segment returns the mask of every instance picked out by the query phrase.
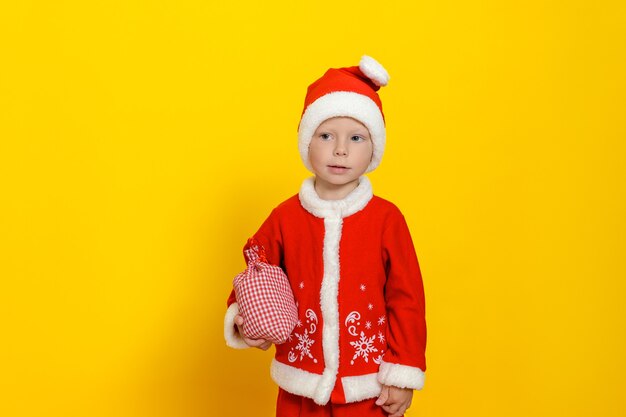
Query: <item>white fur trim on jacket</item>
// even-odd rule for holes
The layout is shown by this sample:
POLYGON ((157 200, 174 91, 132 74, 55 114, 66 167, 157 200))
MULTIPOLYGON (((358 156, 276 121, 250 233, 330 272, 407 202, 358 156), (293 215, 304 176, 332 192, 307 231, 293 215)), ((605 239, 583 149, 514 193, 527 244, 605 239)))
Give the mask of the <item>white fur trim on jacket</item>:
POLYGON ((393 386, 401 388, 410 388, 418 390, 423 388, 425 377, 425 373, 420 368, 404 365, 386 362, 382 361, 380 365, 378 376, 378 380, 381 384, 393 386))
POLYGON ((341 378, 343 388, 345 397, 347 403, 354 402, 377 397, 379 396, 382 390, 382 386, 377 380, 377 374, 375 373, 356 376, 350 376, 341 378))
POLYGON ((272 378, 280 387, 293 394, 303 396, 309 398, 313 398, 317 387, 322 377, 322 375, 309 372, 280 362, 273 358, 270 369, 270 373, 272 378))
POLYGON ((339 324, 338 301, 338 285, 340 276, 339 255, 339 245, 343 221, 340 216, 323 218, 325 231, 323 253, 324 273, 320 293, 320 304, 324 324, 322 331, 322 346, 324 357, 325 368, 313 398, 316 403, 322 405, 328 402, 335 384, 339 366, 339 324))
POLYGON ((330 118, 343 116, 353 118, 364 124, 369 131, 373 144, 373 156, 366 172, 371 172, 380 164, 384 151, 386 139, 385 123, 381 111, 374 101, 364 95, 353 92, 343 91, 336 91, 327 94, 317 99, 307 107, 301 119, 298 130, 298 146, 303 163, 309 171, 313 172, 308 155, 309 145, 316 130, 322 122, 330 118))
MULTIPOLYGON (((307 178, 303 183, 300 190, 299 197, 302 206, 313 215, 324 219, 324 244, 322 253, 324 270, 320 293, 320 307, 324 324, 322 331, 322 347, 324 358, 325 368, 322 374, 308 379, 315 388, 311 395, 307 395, 320 405, 326 404, 329 400, 336 381, 339 365, 339 329, 338 292, 340 274, 339 251, 343 222, 343 218, 351 215, 363 209, 373 196, 371 184, 367 177, 361 175, 358 186, 344 198, 340 200, 323 200, 317 194, 314 187, 314 177, 307 178)), ((284 367, 276 366, 285 372, 276 373, 278 379, 286 372, 284 367)))
MULTIPOLYGON (((324 376, 316 374, 285 364, 273 359, 271 365, 270 371, 272 379, 281 387, 292 394, 303 396, 309 398, 314 398, 318 387, 324 376)), ((377 373, 356 376, 342 377, 341 381, 343 388, 346 402, 349 403, 377 397, 380 395, 382 388, 381 384, 377 381, 377 373)), ((322 405, 315 399, 316 403, 322 405)))
POLYGON ((224 322, 224 335, 226 342, 227 346, 237 349, 244 349, 249 347, 244 341, 236 329, 235 324, 235 317, 239 312, 238 303, 235 302, 230 305, 226 312, 224 322))
POLYGON ((300 189, 299 196, 301 205, 309 212, 315 216, 320 218, 335 217, 343 218, 351 215, 361 210, 366 206, 373 196, 372 188, 370 180, 365 176, 361 176, 357 187, 343 199, 339 200, 325 200, 320 198, 317 194, 314 187, 315 177, 310 177, 304 180, 300 189))

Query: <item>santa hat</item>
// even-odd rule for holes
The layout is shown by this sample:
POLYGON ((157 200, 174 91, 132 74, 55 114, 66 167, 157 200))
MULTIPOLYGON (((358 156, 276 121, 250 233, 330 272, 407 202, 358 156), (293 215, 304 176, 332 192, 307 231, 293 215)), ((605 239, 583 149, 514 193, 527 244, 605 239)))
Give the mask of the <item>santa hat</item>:
POLYGON ((298 128, 298 144, 301 157, 308 170, 312 171, 308 156, 308 148, 313 135, 318 126, 327 119, 340 116, 354 118, 366 126, 373 142, 373 156, 366 172, 371 172, 379 165, 384 151, 386 134, 382 104, 377 92, 381 86, 386 86, 389 80, 389 75, 383 66, 371 57, 364 55, 360 61, 359 66, 328 69, 324 75, 309 86, 305 99, 304 108, 298 128))

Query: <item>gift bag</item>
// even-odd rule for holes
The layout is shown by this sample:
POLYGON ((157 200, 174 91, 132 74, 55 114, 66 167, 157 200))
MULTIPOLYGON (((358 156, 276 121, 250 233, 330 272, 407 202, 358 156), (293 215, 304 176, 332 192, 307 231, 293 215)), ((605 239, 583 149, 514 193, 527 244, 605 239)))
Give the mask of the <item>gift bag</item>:
POLYGON ((236 276, 233 281, 234 290, 239 307, 239 313, 244 319, 242 330, 245 336, 252 339, 265 339, 277 344, 285 343, 298 321, 298 315, 292 290, 288 278, 280 266, 268 264, 265 254, 264 248, 251 238, 245 253, 247 264, 246 270, 236 276))

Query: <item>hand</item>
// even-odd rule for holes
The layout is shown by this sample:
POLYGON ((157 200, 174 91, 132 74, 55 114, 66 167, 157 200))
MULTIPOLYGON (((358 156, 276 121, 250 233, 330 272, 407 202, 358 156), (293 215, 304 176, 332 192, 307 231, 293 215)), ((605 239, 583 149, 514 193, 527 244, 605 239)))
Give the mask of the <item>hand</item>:
POLYGON ((410 406, 412 401, 413 391, 412 389, 402 388, 384 385, 382 391, 376 402, 376 405, 381 406, 385 412, 389 413, 389 417, 401 417, 410 406))
POLYGON ((247 345, 251 347, 255 347, 265 351, 272 345, 272 342, 268 341, 264 339, 251 339, 244 336, 241 325, 242 326, 244 322, 244 318, 240 315, 238 313, 235 317, 235 323, 237 327, 239 333, 242 338, 247 345))

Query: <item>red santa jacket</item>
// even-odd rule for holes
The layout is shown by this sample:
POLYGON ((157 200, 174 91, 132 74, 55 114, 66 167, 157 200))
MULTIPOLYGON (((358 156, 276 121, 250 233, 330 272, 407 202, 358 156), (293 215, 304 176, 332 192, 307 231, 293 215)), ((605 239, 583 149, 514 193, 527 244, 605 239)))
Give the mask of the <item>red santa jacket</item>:
MULTIPOLYGON (((421 389, 424 383, 426 334, 424 291, 419 265, 408 227, 402 214, 395 205, 372 194, 371 182, 363 175, 356 189, 342 200, 321 200, 315 191, 313 177, 305 180, 298 195, 293 196, 276 207, 253 237, 265 247, 268 263, 282 266, 290 281, 298 307, 299 321, 288 341, 276 347, 276 353, 271 365, 271 375, 274 381, 286 391, 313 399, 317 404, 354 402, 379 396, 382 384, 406 388, 421 389)), ((239 309, 232 291, 225 319, 225 337, 228 345, 235 348, 247 347, 236 330, 233 320, 239 309)))

